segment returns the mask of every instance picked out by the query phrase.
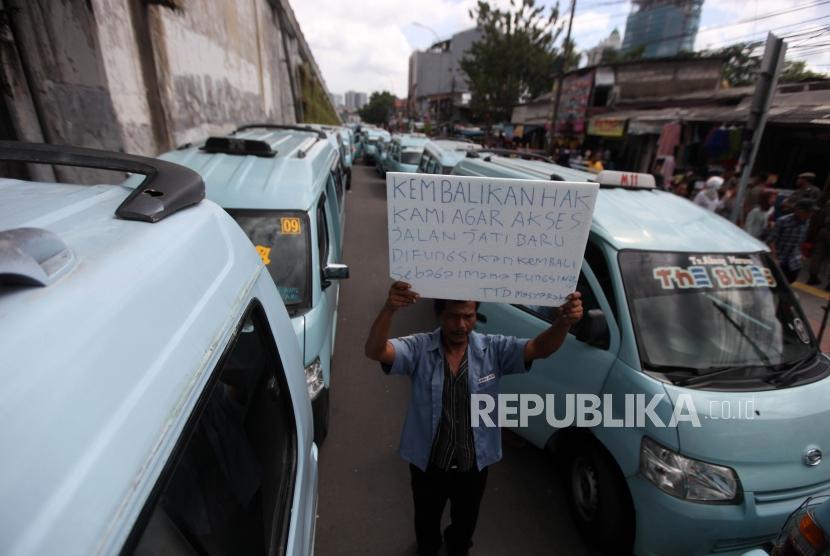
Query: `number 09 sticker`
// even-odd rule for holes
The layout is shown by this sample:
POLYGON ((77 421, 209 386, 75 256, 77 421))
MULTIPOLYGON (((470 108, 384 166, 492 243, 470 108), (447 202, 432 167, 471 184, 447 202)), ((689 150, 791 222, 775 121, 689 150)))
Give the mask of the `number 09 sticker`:
POLYGON ((281 217, 280 220, 280 233, 283 235, 299 235, 302 233, 301 224, 301 219, 298 217, 281 217))

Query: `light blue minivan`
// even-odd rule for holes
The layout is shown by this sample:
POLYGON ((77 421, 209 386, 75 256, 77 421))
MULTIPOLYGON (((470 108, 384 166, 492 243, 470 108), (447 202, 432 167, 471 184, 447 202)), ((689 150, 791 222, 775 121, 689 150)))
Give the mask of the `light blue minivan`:
POLYGON ((416 172, 424 147, 429 140, 428 136, 421 134, 402 134, 393 136, 388 149, 387 155, 383 161, 382 168, 382 176, 387 172, 416 172))
POLYGON ((481 146, 472 142, 447 139, 432 139, 425 144, 422 155, 417 168, 417 172, 433 174, 447 174, 451 173, 456 164, 467 156, 468 152, 480 150, 481 146))
MULTIPOLYGON (((297 127, 303 127, 307 126, 312 129, 319 130, 325 132, 334 147, 340 154, 342 169, 344 173, 345 182, 345 186, 347 190, 351 188, 351 177, 354 158, 354 149, 351 128, 344 126, 333 126, 324 124, 304 123, 297 127)), ((250 124, 238 129, 237 131, 257 128, 258 124, 250 124)), ((269 125, 264 124, 266 128, 269 125)))
POLYGON ((261 553, 303 556, 313 553, 317 500, 317 451, 301 356, 289 317, 270 276, 247 237, 221 207, 204 199, 204 183, 195 172, 164 161, 88 149, 0 142, 0 160, 74 165, 147 175, 137 190, 120 185, 85 186, 0 179, 0 397, 2 457, 0 461, 0 553, 5 555, 174 554, 261 553))
POLYGON ((230 136, 208 138, 204 144, 171 151, 160 157, 193 169, 205 179, 207 197, 226 209, 248 235, 265 263, 288 309, 302 352, 315 423, 315 441, 320 445, 328 432, 332 356, 335 344, 340 279, 348 278, 348 268, 341 264, 345 221, 345 176, 339 154, 326 132, 302 126, 263 125, 245 126, 230 136))
POLYGON ((363 142, 363 150, 362 155, 364 163, 370 165, 376 165, 379 153, 378 146, 379 143, 384 144, 389 142, 391 138, 391 134, 387 131, 376 127, 362 127, 363 142))
MULTIPOLYGON (((730 222, 675 195, 655 189, 650 175, 604 172, 597 176, 547 163, 491 156, 463 159, 453 168, 456 175, 546 180, 597 181, 601 184, 577 289, 582 292, 585 316, 553 357, 534 363, 530 374, 506 376, 501 383, 502 394, 555 394, 555 417, 566 418, 567 394, 597 395, 611 419, 595 427, 552 426, 544 413, 533 417, 515 432, 539 447, 554 452, 562 466, 575 522, 588 540, 612 554, 665 555, 738 554, 773 540, 789 514, 809 496, 830 493, 830 464, 823 462, 823 452, 830 450, 830 361, 821 353, 798 302, 767 248, 730 222), (699 421, 684 419, 671 426, 672 417, 691 416, 693 410, 699 421), (637 411, 650 418, 629 420, 637 411)), ((533 338, 556 318, 555 310, 535 306, 482 303, 477 326, 480 331, 533 338)))

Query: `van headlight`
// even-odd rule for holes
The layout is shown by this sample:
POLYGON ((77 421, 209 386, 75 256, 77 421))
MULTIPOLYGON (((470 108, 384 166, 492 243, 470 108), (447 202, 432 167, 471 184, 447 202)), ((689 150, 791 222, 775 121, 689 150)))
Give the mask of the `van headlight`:
POLYGON ((324 386, 323 369, 319 357, 312 362, 312 363, 305 367, 305 374, 308 391, 310 399, 313 400, 317 397, 322 390, 324 386))
POLYGON ((736 473, 730 468, 704 462, 686 457, 661 445, 647 437, 643 437, 641 445, 640 460, 640 473, 660 489, 673 496, 695 502, 735 502, 739 496, 739 483, 736 473))

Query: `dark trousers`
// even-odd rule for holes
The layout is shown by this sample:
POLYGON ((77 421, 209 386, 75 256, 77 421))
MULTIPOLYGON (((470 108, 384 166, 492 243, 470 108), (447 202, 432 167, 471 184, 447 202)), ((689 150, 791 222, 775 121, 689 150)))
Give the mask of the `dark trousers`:
POLYGON ((797 280, 800 273, 800 269, 791 270, 789 267, 782 265, 781 269, 784 275, 790 284, 791 284, 797 280))
POLYGON ((487 477, 487 468, 480 471, 475 467, 468 471, 449 470, 444 472, 431 464, 425 472, 410 463, 411 479, 415 513, 415 530, 419 553, 427 554, 437 551, 441 545, 441 519, 446 502, 450 500, 450 511, 451 523, 444 535, 449 550, 453 552, 465 552, 472 544, 472 536, 476 527, 480 503, 485 489, 487 477))

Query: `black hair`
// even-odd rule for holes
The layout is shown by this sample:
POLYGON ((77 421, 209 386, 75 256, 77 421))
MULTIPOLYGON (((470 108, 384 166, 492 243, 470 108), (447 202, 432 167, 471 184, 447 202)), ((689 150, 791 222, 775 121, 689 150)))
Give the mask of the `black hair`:
MULTIPOLYGON (((460 300, 452 300, 435 298, 433 301, 433 305, 434 311, 436 316, 440 317, 444 310, 447 304, 465 303, 468 301, 460 300)), ((480 303, 479 301, 475 301, 475 307, 476 311, 478 310, 480 303)))

